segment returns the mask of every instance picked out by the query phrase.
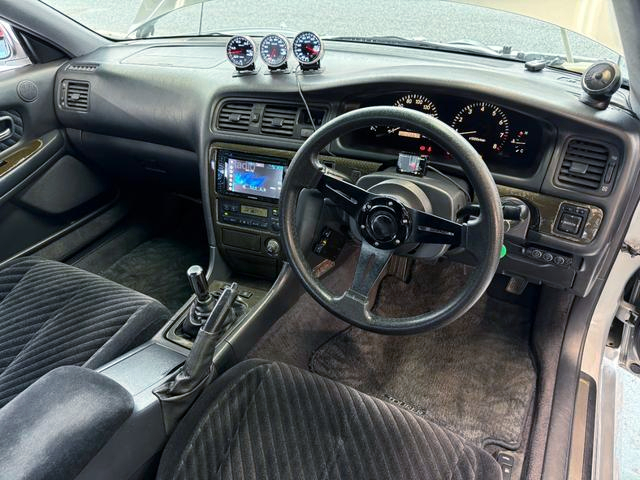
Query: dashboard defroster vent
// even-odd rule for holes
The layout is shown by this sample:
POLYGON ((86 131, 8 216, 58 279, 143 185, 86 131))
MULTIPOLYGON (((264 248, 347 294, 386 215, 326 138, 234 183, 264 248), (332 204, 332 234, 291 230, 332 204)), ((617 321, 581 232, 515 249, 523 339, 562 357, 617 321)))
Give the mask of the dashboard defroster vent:
POLYGON ((248 131, 254 104, 250 103, 234 102, 223 104, 218 117, 218 128, 222 130, 227 130, 243 132, 248 131))
POLYGON ((261 128, 261 132, 267 134, 283 136, 293 136, 294 128, 298 112, 298 107, 282 105, 266 105, 263 114, 261 128))
POLYGON ((90 87, 89 83, 85 81, 69 80, 62 80, 60 100, 61 106, 66 109, 83 112, 87 112, 89 109, 89 95, 90 87))
POLYGON ((583 190, 597 191, 601 194, 608 194, 611 189, 615 176, 618 164, 618 155, 615 149, 606 144, 579 139, 572 139, 567 145, 557 177, 558 182, 583 190))
POLYGON ((99 65, 95 64, 69 64, 66 69, 69 71, 77 71, 87 73, 91 73, 96 71, 99 65))

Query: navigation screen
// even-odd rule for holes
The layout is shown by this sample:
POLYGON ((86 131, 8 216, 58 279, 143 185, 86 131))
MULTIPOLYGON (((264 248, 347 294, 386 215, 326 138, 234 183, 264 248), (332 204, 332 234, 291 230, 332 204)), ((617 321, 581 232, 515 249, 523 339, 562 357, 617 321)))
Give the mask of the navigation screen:
POLYGON ((280 196, 284 172, 284 166, 229 158, 227 164, 227 190, 234 193, 272 198, 277 200, 280 196))

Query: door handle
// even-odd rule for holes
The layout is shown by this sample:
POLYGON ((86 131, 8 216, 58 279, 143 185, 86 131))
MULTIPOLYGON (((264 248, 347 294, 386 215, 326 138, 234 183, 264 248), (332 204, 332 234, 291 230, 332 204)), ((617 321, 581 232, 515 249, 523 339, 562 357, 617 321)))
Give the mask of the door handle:
POLYGON ((13 119, 9 116, 2 116, 0 119, 0 144, 10 138, 14 133, 15 125, 13 119))

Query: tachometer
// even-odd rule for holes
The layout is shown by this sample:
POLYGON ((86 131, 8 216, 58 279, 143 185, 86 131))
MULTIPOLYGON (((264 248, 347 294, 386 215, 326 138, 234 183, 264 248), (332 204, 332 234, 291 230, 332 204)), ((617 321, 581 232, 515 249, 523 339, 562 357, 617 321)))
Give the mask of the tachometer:
POLYGON ((229 61, 239 70, 253 70, 255 61, 255 44, 249 36, 239 35, 233 37, 228 41, 226 51, 229 61))
POLYGON ((283 35, 277 34, 269 34, 263 38, 260 44, 260 54, 262 59, 270 69, 286 68, 287 61, 289 56, 289 41, 283 35))
POLYGON ((323 46, 320 37, 316 34, 310 31, 306 31, 298 34, 293 41, 292 47, 294 55, 301 65, 303 69, 317 68, 323 53, 323 46))
POLYGON ((480 155, 484 157, 493 153, 498 153, 502 151, 509 136, 509 122, 505 113, 498 107, 492 104, 485 102, 477 102, 465 106, 454 118, 451 126, 474 146, 480 155))

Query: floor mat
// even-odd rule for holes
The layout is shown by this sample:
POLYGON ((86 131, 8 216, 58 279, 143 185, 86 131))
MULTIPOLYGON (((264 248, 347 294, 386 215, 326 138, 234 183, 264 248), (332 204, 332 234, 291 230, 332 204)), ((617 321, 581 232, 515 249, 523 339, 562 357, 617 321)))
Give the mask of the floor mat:
POLYGON ((173 312, 180 308, 192 293, 186 277, 187 268, 194 264, 199 264, 206 268, 208 261, 206 251, 181 239, 168 237, 157 237, 142 243, 104 270, 98 273, 102 276, 128 287, 157 299, 173 312))
MULTIPOLYGON (((494 299, 486 296, 461 319, 442 329, 420 335, 397 337, 374 334, 346 325, 321 309, 309 296, 305 295, 292 310, 276 324, 251 356, 289 361, 420 414, 450 429, 478 445, 497 444, 514 450, 522 444, 523 430, 533 399, 536 377, 528 342, 532 313, 526 308, 494 299), (315 341, 315 350, 309 347, 315 341)), ((418 264, 414 269, 411 282, 407 284, 388 276, 382 283, 376 308, 379 313, 391 316, 422 313, 440 305, 465 281, 464 269, 457 264, 439 265, 418 264)), ((342 284, 352 278, 346 268, 342 284)))

